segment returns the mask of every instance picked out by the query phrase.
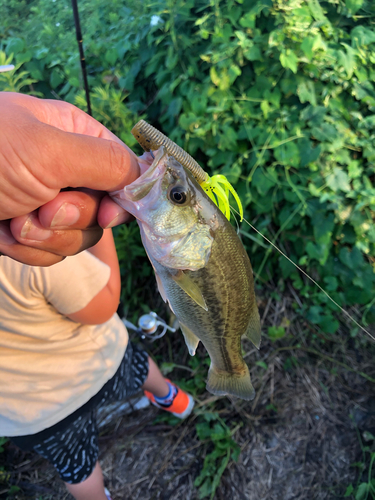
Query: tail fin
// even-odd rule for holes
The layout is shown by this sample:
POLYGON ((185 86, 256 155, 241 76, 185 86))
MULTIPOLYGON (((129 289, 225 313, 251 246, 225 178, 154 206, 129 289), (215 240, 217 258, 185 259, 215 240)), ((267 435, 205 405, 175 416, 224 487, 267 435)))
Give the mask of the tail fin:
POLYGON ((252 385, 248 368, 244 362, 244 369, 242 374, 231 374, 227 372, 222 372, 216 369, 214 365, 211 364, 208 375, 208 379, 206 387, 209 392, 216 395, 231 395, 246 400, 252 400, 255 396, 255 391, 252 385))

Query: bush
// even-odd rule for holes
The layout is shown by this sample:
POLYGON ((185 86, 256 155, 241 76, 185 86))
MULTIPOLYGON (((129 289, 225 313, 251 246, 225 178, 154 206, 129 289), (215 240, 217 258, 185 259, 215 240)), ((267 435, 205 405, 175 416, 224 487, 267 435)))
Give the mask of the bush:
MULTIPOLYGON (((129 129, 139 115, 161 129, 194 156, 208 172, 225 174, 238 190, 245 208, 245 217, 324 286, 334 299, 344 307, 360 304, 364 322, 374 321, 375 191, 375 133, 375 55, 375 5, 369 0, 324 1, 312 0, 241 0, 233 1, 174 0, 136 4, 117 0, 108 4, 83 0, 79 4, 90 86, 93 92, 95 116, 132 145, 129 129)), ((63 98, 85 108, 70 2, 64 1, 52 3, 41 0, 27 4, 26 18, 15 25, 11 16, 18 3, 0 7, 0 16, 3 20, 2 48, 35 82, 25 84, 21 91, 39 92, 46 97, 63 98)), ((282 291, 286 277, 292 279, 293 285, 307 300, 307 317, 326 333, 334 333, 340 325, 332 313, 337 310, 318 289, 304 280, 292 265, 277 253, 265 251, 261 237, 242 226, 242 233, 258 279, 278 281, 282 291)))

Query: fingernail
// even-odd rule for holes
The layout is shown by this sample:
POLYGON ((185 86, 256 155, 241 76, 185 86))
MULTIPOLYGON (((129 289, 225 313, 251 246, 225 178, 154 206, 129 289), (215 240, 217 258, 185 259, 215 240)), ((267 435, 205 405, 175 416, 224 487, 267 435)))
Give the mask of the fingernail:
POLYGON ((51 223, 51 227, 60 226, 68 226, 72 225, 77 222, 80 216, 80 212, 77 206, 69 203, 64 203, 59 209, 56 213, 51 223))
POLYGON ((20 237, 25 239, 39 241, 43 241, 47 239, 52 236, 53 232, 50 230, 45 229, 37 226, 37 218, 31 215, 26 221, 22 228, 20 237))
POLYGON ((9 229, 8 228, 2 227, 0 225, 0 244, 5 245, 11 245, 15 243, 16 243, 16 241, 11 234, 9 229))
POLYGON ((125 218, 123 213, 122 213, 118 215, 105 227, 102 229, 106 229, 111 228, 120 224, 123 222, 125 218))

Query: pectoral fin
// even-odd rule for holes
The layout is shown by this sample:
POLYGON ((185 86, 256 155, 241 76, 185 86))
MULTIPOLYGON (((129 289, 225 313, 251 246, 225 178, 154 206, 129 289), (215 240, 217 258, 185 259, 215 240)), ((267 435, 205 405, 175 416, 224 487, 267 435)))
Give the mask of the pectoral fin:
POLYGON ((179 285, 184 292, 188 295, 201 307, 208 312, 208 309, 206 303, 198 286, 194 283, 188 275, 182 271, 180 271, 175 274, 171 274, 172 279, 179 285))
POLYGON ((260 319, 257 307, 254 305, 247 330, 245 334, 248 339, 254 344, 257 349, 259 349, 261 341, 261 330, 260 319))
POLYGON ((199 340, 197 336, 187 327, 181 323, 180 322, 180 327, 184 336, 186 345, 187 345, 189 352, 190 355, 193 356, 195 355, 196 349, 199 343, 199 340))

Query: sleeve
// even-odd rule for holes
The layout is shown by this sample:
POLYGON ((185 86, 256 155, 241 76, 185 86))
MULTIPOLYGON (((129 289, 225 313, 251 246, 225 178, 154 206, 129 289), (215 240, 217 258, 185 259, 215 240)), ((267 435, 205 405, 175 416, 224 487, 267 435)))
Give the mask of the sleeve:
POLYGON ((39 279, 35 280, 40 284, 41 290, 47 301, 55 307, 61 314, 71 314, 79 311, 88 305, 91 300, 105 287, 109 280, 111 271, 109 266, 104 263, 87 251, 84 251, 74 256, 68 257, 61 262, 50 267, 40 268, 35 268, 35 272, 39 274, 39 279))

